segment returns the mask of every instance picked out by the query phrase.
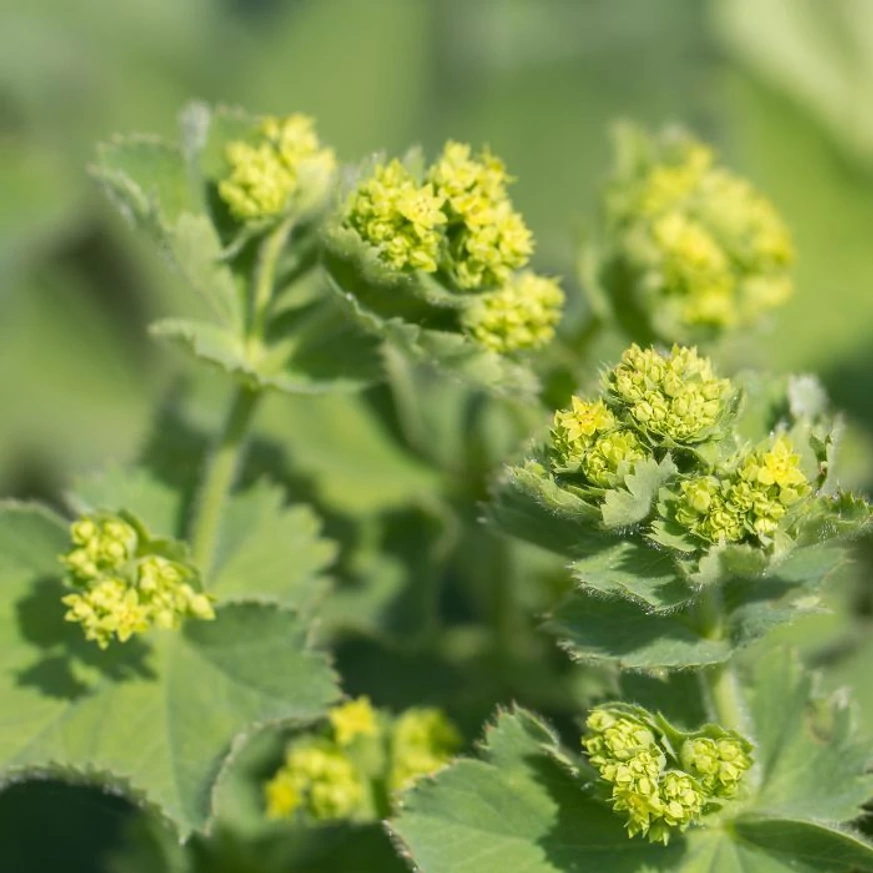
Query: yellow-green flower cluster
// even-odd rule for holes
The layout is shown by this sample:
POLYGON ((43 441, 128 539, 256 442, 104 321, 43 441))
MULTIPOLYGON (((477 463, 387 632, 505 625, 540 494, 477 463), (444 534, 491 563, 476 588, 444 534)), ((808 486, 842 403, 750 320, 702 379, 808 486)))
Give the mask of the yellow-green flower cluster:
POLYGON ((619 487, 639 462, 649 458, 660 460, 665 449, 698 443, 714 436, 720 423, 728 411, 733 390, 729 380, 716 378, 709 360, 698 355, 697 350, 675 346, 667 356, 652 348, 644 350, 634 344, 624 353, 619 364, 604 376, 602 397, 590 401, 574 396, 569 408, 556 411, 551 434, 551 467, 555 473, 581 476, 583 484, 603 489, 619 487))
POLYGON ((620 247, 637 275, 639 297, 656 318, 658 307, 675 312, 681 325, 731 328, 750 324, 790 297, 793 289, 789 271, 794 258, 791 236, 772 204, 744 180, 716 164, 711 150, 689 136, 671 137, 650 144, 651 156, 634 176, 614 183, 611 201, 617 207, 620 247))
POLYGON ((677 522, 699 537, 714 542, 737 542, 750 535, 765 541, 771 538, 789 511, 812 492, 812 486, 800 467, 801 459, 787 436, 780 433, 765 446, 744 454, 732 470, 727 470, 718 475, 709 475, 691 478, 680 483, 679 500, 675 515, 677 522))
POLYGON ((553 338, 556 326, 561 318, 565 297, 556 281, 526 271, 508 279, 507 284, 498 291, 478 295, 462 315, 462 325, 481 344, 487 348, 502 354, 523 350, 534 349, 545 345, 553 338))
POLYGON ((680 753, 680 759, 685 770, 694 776, 708 794, 714 797, 728 799, 736 795, 744 774, 752 765, 749 744, 736 735, 728 734, 717 738, 709 737, 698 737, 685 740, 680 753))
POLYGON ((672 835, 698 822, 707 805, 735 795, 744 772, 750 767, 749 744, 737 735, 726 731, 719 731, 719 739, 714 741, 689 740, 684 743, 682 762, 676 760, 671 747, 654 725, 653 718, 609 707, 601 707, 592 711, 587 721, 587 729, 582 741, 591 764, 609 786, 611 807, 617 812, 623 813, 629 836, 643 835, 653 842, 667 843, 672 835), (710 753, 710 741, 715 751, 710 753))
POLYGON ((442 229, 447 219, 442 210, 444 200, 434 192, 434 187, 431 183, 419 184, 399 160, 395 160, 386 165, 376 167, 372 176, 361 184, 352 198, 346 220, 367 242, 378 248, 382 260, 395 271, 418 270, 433 272, 437 271, 442 229))
POLYGON ((379 732, 380 728, 377 715, 368 697, 364 696, 330 710, 328 717, 335 741, 339 746, 344 747, 353 744, 358 737, 376 736, 379 732))
POLYGON ((444 198, 447 218, 445 267, 460 289, 467 290, 503 286, 514 272, 527 264, 533 250, 533 238, 522 217, 513 207, 507 192, 507 184, 511 181, 502 162, 487 150, 473 157, 470 145, 449 141, 427 175, 438 195, 444 198))
POLYGON ((696 349, 674 345, 667 356, 652 348, 643 350, 635 344, 622 354, 621 362, 607 376, 605 382, 608 389, 629 414, 638 426, 653 435, 680 443, 693 443, 707 439, 726 411, 732 392, 730 381, 716 377, 710 360, 699 355, 696 349))
POLYGON ((266 117, 254 131, 253 141, 243 140, 232 141, 226 146, 225 154, 229 167, 229 174, 219 182, 218 191, 235 218, 241 221, 259 221, 276 217, 286 211, 294 199, 306 194, 308 200, 318 200, 325 192, 336 165, 333 151, 322 146, 316 133, 313 119, 300 113, 283 118, 266 117))
POLYGON ((190 565, 149 552, 148 541, 130 524, 117 516, 84 516, 71 526, 72 548, 60 559, 68 570, 71 583, 81 590, 63 597, 62 601, 68 608, 66 620, 81 624, 86 637, 105 650, 114 637, 121 643, 154 628, 177 629, 185 618, 212 620, 215 616, 210 598, 197 590, 198 575, 190 565))
POLYGON ((392 797, 423 776, 431 774, 447 763, 460 746, 460 736, 449 720, 437 709, 409 709, 396 718, 374 709, 365 696, 334 708, 327 715, 327 730, 318 735, 295 739, 289 744, 283 765, 263 787, 267 817, 277 819, 298 816, 308 820, 365 819, 377 817, 378 798, 386 788, 392 797))
POLYGON ((394 723, 391 741, 391 757, 392 763, 389 778, 389 785, 392 791, 401 791, 409 787, 421 777, 432 774, 447 764, 460 747, 461 738, 457 730, 440 710, 432 708, 416 708, 405 711, 394 723))
POLYGON ((290 745, 286 753, 284 765, 265 786, 265 793, 268 817, 274 819, 293 816, 298 811, 310 818, 319 821, 354 818, 364 805, 367 787, 363 777, 347 754, 332 740, 325 738, 307 738, 290 745))
MULTIPOLYGON (((443 272, 461 290, 486 290, 507 285, 514 271, 527 265, 533 249, 532 236, 521 217, 513 208, 506 189, 509 179, 501 162, 487 151, 474 158, 468 145, 448 142, 439 160, 426 171, 423 184, 397 160, 376 168, 372 175, 361 183, 350 199, 345 220, 367 242, 378 249, 380 258, 395 271, 418 270, 430 273, 443 272)), ((525 289, 541 306, 553 307, 554 290, 539 286, 525 289)))

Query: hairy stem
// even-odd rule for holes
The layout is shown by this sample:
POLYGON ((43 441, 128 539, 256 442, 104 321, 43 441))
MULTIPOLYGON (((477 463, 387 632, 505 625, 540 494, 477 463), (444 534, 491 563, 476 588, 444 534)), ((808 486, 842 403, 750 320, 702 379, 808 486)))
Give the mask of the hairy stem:
MULTIPOLYGON (((235 389, 222 429, 207 465, 190 531, 193 557, 205 578, 209 574, 213 561, 224 505, 234 483, 247 433, 262 392, 259 388, 240 383, 235 389)), ((290 216, 277 225, 261 243, 254 275, 250 315, 247 337, 249 354, 259 358, 263 352, 263 341, 275 284, 275 276, 279 258, 293 227, 293 220, 290 216)))
POLYGON ((190 533, 193 559, 205 577, 210 571, 214 556, 224 503, 233 485, 246 435, 260 396, 260 392, 246 385, 238 385, 235 390, 220 436, 209 460, 198 498, 193 524, 190 533))
MULTIPOLYGON (((700 675, 706 701, 712 716, 723 727, 747 733, 747 718, 736 672, 732 663, 727 662, 703 669, 700 675)), ((702 595, 696 606, 698 628, 702 635, 713 640, 723 639, 724 633, 724 610, 721 592, 717 586, 711 586, 702 595)))
POLYGON ((293 217, 288 217, 278 224, 263 241, 259 253, 255 276, 254 289, 248 334, 249 348, 250 352, 259 352, 274 291, 275 275, 279 257, 292 230, 294 222, 293 217))

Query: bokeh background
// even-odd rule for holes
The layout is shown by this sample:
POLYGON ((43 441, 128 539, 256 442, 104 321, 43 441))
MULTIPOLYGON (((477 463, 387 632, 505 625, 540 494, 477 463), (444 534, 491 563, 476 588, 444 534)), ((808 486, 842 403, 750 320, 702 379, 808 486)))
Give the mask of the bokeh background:
MULTIPOLYGON (((109 459, 131 460, 148 433, 151 412, 173 383, 179 363, 149 342, 144 328, 151 318, 183 308, 179 286, 103 200, 85 172, 96 142, 135 129, 173 137, 179 109, 192 98, 243 105, 254 111, 311 113, 342 159, 355 160, 374 150, 400 151, 419 141, 432 153, 449 137, 490 144, 518 178, 514 197, 538 238, 537 266, 574 282, 576 251, 595 209, 597 191, 609 169, 609 126, 623 116, 654 125, 680 121, 717 145, 727 162, 748 175, 780 208, 794 231, 799 252, 798 293, 767 334, 746 352, 776 370, 817 371, 851 421, 845 477, 852 485, 870 485, 873 453, 873 45, 873 3, 864 0, 278 0, 0 0, 0 491, 7 495, 56 499, 73 476, 109 459)), ((11 873, 50 868, 34 856, 23 810, 46 810, 53 799, 20 788, 0 795, 0 842, 11 873)), ((853 684, 864 713, 873 716, 872 649, 862 628, 850 656, 835 658, 827 682, 853 684)), ((94 870, 91 826, 67 819, 67 869, 94 870)), ((863 578, 847 606, 862 626, 868 611, 863 578)))

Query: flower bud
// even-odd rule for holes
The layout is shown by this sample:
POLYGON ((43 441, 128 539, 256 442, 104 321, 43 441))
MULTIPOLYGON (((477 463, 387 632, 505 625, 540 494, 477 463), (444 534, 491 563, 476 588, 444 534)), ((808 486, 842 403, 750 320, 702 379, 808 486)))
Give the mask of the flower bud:
POLYGON ((420 185, 400 161, 395 160, 384 166, 377 166, 371 177, 362 182, 350 200, 345 222, 357 231, 363 240, 377 249, 381 260, 394 270, 401 271, 419 270, 432 273, 437 270, 442 227, 447 221, 442 211, 443 197, 435 193, 432 183, 420 185))
POLYGON ((635 463, 649 456, 648 451, 633 431, 626 428, 621 428, 599 436, 582 458, 581 470, 591 484, 604 488, 610 488, 622 483, 626 475, 632 472, 635 463))
POLYGON ((296 114, 284 118, 266 117, 254 131, 253 142, 241 140, 230 142, 225 149, 231 173, 218 184, 219 193, 235 218, 241 221, 259 221, 278 217, 295 203, 301 211, 316 205, 326 195, 335 167, 333 150, 322 147, 315 132, 313 120, 305 115, 296 114))
POLYGON ((80 624, 87 638, 105 649, 114 638, 123 643, 136 634, 144 634, 153 628, 178 629, 185 618, 214 620, 215 614, 210 597, 195 590, 191 583, 199 579, 196 569, 190 565, 148 552, 151 547, 144 531, 137 532, 131 524, 115 516, 103 515, 78 519, 70 529, 73 548, 60 559, 67 566, 71 582, 80 590, 61 599, 67 607, 66 620, 80 624))
POLYGON ((727 411, 732 389, 730 380, 716 378, 710 360, 699 355, 695 349, 675 346, 666 357, 653 348, 644 350, 635 344, 622 354, 621 362, 605 376, 605 384, 617 402, 625 408, 632 420, 655 437, 668 438, 679 443, 696 443, 710 436, 727 411))
POLYGON ((694 776, 707 793, 714 797, 727 798, 735 796, 743 776, 751 767, 750 746, 744 739, 734 732, 729 732, 719 738, 701 737, 686 740, 681 749, 680 758, 684 769, 694 776))
POLYGON ((642 709, 620 705, 597 707, 590 715, 582 741, 590 762, 610 789, 609 799, 613 810, 623 815, 629 836, 642 835, 654 842, 667 843, 672 834, 683 831, 700 819, 709 803, 735 795, 744 773, 749 769, 751 745, 736 733, 710 727, 706 729, 716 733, 713 739, 687 736, 677 761, 674 741, 668 742, 658 723, 672 736, 683 733, 667 725, 660 716, 656 718, 642 709))
POLYGON ((523 350, 538 348, 548 343, 554 336, 555 328, 561 317, 565 297, 556 281, 525 272, 509 279, 506 285, 499 291, 480 295, 462 315, 462 324, 477 341, 487 348, 502 354, 523 350))
POLYGON ((510 180, 501 161, 486 150, 476 157, 471 156, 471 146, 451 141, 445 145, 442 155, 429 171, 428 177, 438 196, 444 198, 447 218, 446 237, 447 244, 442 265, 461 290, 501 287, 507 283, 513 271, 525 267, 533 250, 532 235, 519 213, 514 210, 506 190, 510 180))
POLYGON ((711 150, 690 136, 671 134, 655 138, 637 132, 639 160, 612 183, 607 195, 607 245, 614 253, 633 299, 651 327, 662 339, 673 340, 701 330, 709 332, 751 325, 791 296, 793 289, 789 271, 795 257, 789 232, 773 206, 746 181, 716 164, 711 150))
POLYGON ((299 740, 291 745, 287 752, 284 765, 264 787, 267 816, 273 819, 288 817, 299 811, 305 816, 317 821, 326 821, 353 818, 361 811, 366 799, 366 786, 363 778, 347 755, 329 740, 321 738, 299 740))
POLYGON ((591 447, 598 435, 613 430, 617 425, 616 418, 602 400, 588 402, 573 395, 570 409, 558 410, 555 414, 551 437, 556 469, 560 472, 572 472, 580 469, 585 454, 591 447))

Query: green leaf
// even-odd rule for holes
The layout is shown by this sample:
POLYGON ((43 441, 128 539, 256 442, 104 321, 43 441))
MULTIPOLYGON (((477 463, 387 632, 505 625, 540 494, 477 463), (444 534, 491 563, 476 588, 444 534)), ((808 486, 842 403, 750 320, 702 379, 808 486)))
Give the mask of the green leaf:
POLYGON ((844 707, 828 707, 809 697, 810 682, 792 658, 774 653, 751 684, 750 727, 758 768, 751 771, 750 796, 729 805, 665 847, 625 835, 620 817, 608 809, 574 765, 575 756, 561 748, 552 733, 532 715, 521 710, 499 715, 477 759, 462 759, 412 790, 391 828, 409 851, 415 866, 429 873, 487 873, 519 869, 536 873, 575 873, 592 870, 626 873, 817 873, 856 873, 873 871, 873 846, 838 822, 855 817, 873 789, 873 778, 866 771, 864 747, 851 733, 844 707))
POLYGON ((718 829, 691 832, 687 839, 687 853, 674 869, 676 873, 868 873, 873 870, 873 848, 857 836, 832 827, 811 822, 758 819, 750 821, 741 819, 730 823, 731 831, 718 829))
POLYGON ((593 556, 574 561, 570 566, 574 579, 582 589, 610 597, 621 597, 633 602, 652 612, 672 611, 693 598, 695 593, 669 553, 655 549, 631 540, 626 540, 593 556))
POLYGON ((488 516, 503 532, 557 553, 572 557, 590 554, 611 546, 613 539, 599 529, 600 519, 599 511, 576 495, 560 487, 540 463, 529 461, 523 465, 506 467, 492 489, 491 500, 488 507, 488 516))
POLYGON ((119 139, 101 147, 94 174, 107 190, 110 196, 127 216, 152 236, 168 259, 205 303, 220 325, 238 335, 244 323, 243 300, 230 269, 223 261, 222 246, 216 231, 206 215, 198 213, 201 205, 179 147, 150 138, 133 137, 119 139))
POLYGON ((659 490, 666 481, 678 471, 669 454, 658 463, 652 457, 636 464, 633 473, 625 477, 625 488, 606 491, 602 508, 603 524, 610 529, 631 527, 645 520, 649 515, 657 499, 659 490))
POLYGON ((419 460, 391 431, 360 395, 343 393, 317 396, 296 395, 269 397, 258 415, 257 430, 278 443, 296 473, 311 480, 319 503, 344 514, 370 513, 396 508, 421 500, 436 500, 442 484, 435 471, 419 460))
POLYGON ((287 506, 281 489, 260 483, 231 501, 224 516, 213 573, 209 583, 209 590, 222 601, 244 599, 270 600, 309 611, 328 588, 328 580, 322 573, 333 561, 336 555, 336 545, 320 537, 321 521, 309 506, 301 505, 287 506))
POLYGON ((12 774, 50 765, 90 773, 133 788, 171 817, 183 832, 201 825, 206 819, 210 786, 234 736, 251 725, 279 719, 319 717, 338 695, 333 674, 323 658, 307 649, 307 630, 293 612, 274 606, 244 603, 219 607, 215 622, 188 622, 180 632, 158 632, 102 651, 84 639, 79 628, 65 622, 57 555, 68 546, 65 524, 43 509, 12 504, 5 507, 0 518, 0 590, 5 604, 0 610, 0 649, 2 710, 15 716, 0 724, 0 769, 12 774))
POLYGON ((625 669, 646 671, 695 668, 726 661, 731 656, 733 645, 729 639, 708 639, 700 634, 687 611, 674 614, 648 614, 634 604, 619 600, 606 600, 577 592, 568 597, 556 610, 545 628, 557 636, 560 644, 574 660, 589 663, 608 662, 625 669))
POLYGON ((873 796, 873 774, 867 771, 871 747, 857 738, 854 711, 843 694, 824 700, 817 696, 815 675, 805 672, 796 657, 775 653, 761 660, 748 693, 751 715, 755 725, 755 738, 760 747, 757 758, 762 770, 762 789, 754 804, 771 815, 827 821, 846 821, 858 816, 859 807, 873 796))
POLYGON ((574 659, 585 662, 611 662, 626 669, 650 671, 693 668, 725 661, 737 650, 764 636, 771 630, 821 607, 818 592, 822 582, 845 562, 845 553, 837 547, 818 546, 795 550, 786 559, 764 569, 754 552, 729 546, 712 552, 712 565, 701 561, 701 570, 688 579, 699 590, 689 598, 679 578, 671 578, 668 560, 629 541, 570 567, 582 585, 559 605, 545 625, 574 659), (724 634, 715 640, 702 633, 694 611, 700 586, 708 587, 720 585, 725 613, 724 634), (591 584, 580 574, 579 565, 591 573, 591 584), (625 598, 621 600, 602 600, 604 594, 625 598))
POLYGON ((488 730, 480 759, 463 759, 407 793, 405 807, 390 827, 409 852, 417 868, 430 873, 504 873, 510 869, 530 873, 573 873, 590 870, 617 873, 650 870, 669 870, 681 853, 677 845, 657 849, 640 840, 629 841, 617 816, 584 792, 583 783, 553 758, 558 746, 554 736, 536 717, 522 710, 499 714, 495 725, 488 730))
POLYGON ((510 357, 488 350, 452 326, 457 310, 468 304, 463 296, 451 294, 428 277, 397 276, 380 263, 373 249, 362 241, 355 232, 333 224, 325 234, 326 264, 331 287, 351 318, 364 330, 381 339, 386 339, 415 362, 432 366, 450 378, 499 395, 517 397, 534 395, 539 389, 538 379, 528 367, 510 357))
POLYGON ((175 344, 201 360, 254 385, 293 394, 318 394, 331 391, 356 391, 382 379, 382 366, 377 342, 355 328, 330 301, 322 300, 294 311, 283 316, 281 325, 273 325, 273 335, 267 345, 254 350, 237 331, 204 321, 176 318, 163 319, 151 325, 151 335, 175 344))

